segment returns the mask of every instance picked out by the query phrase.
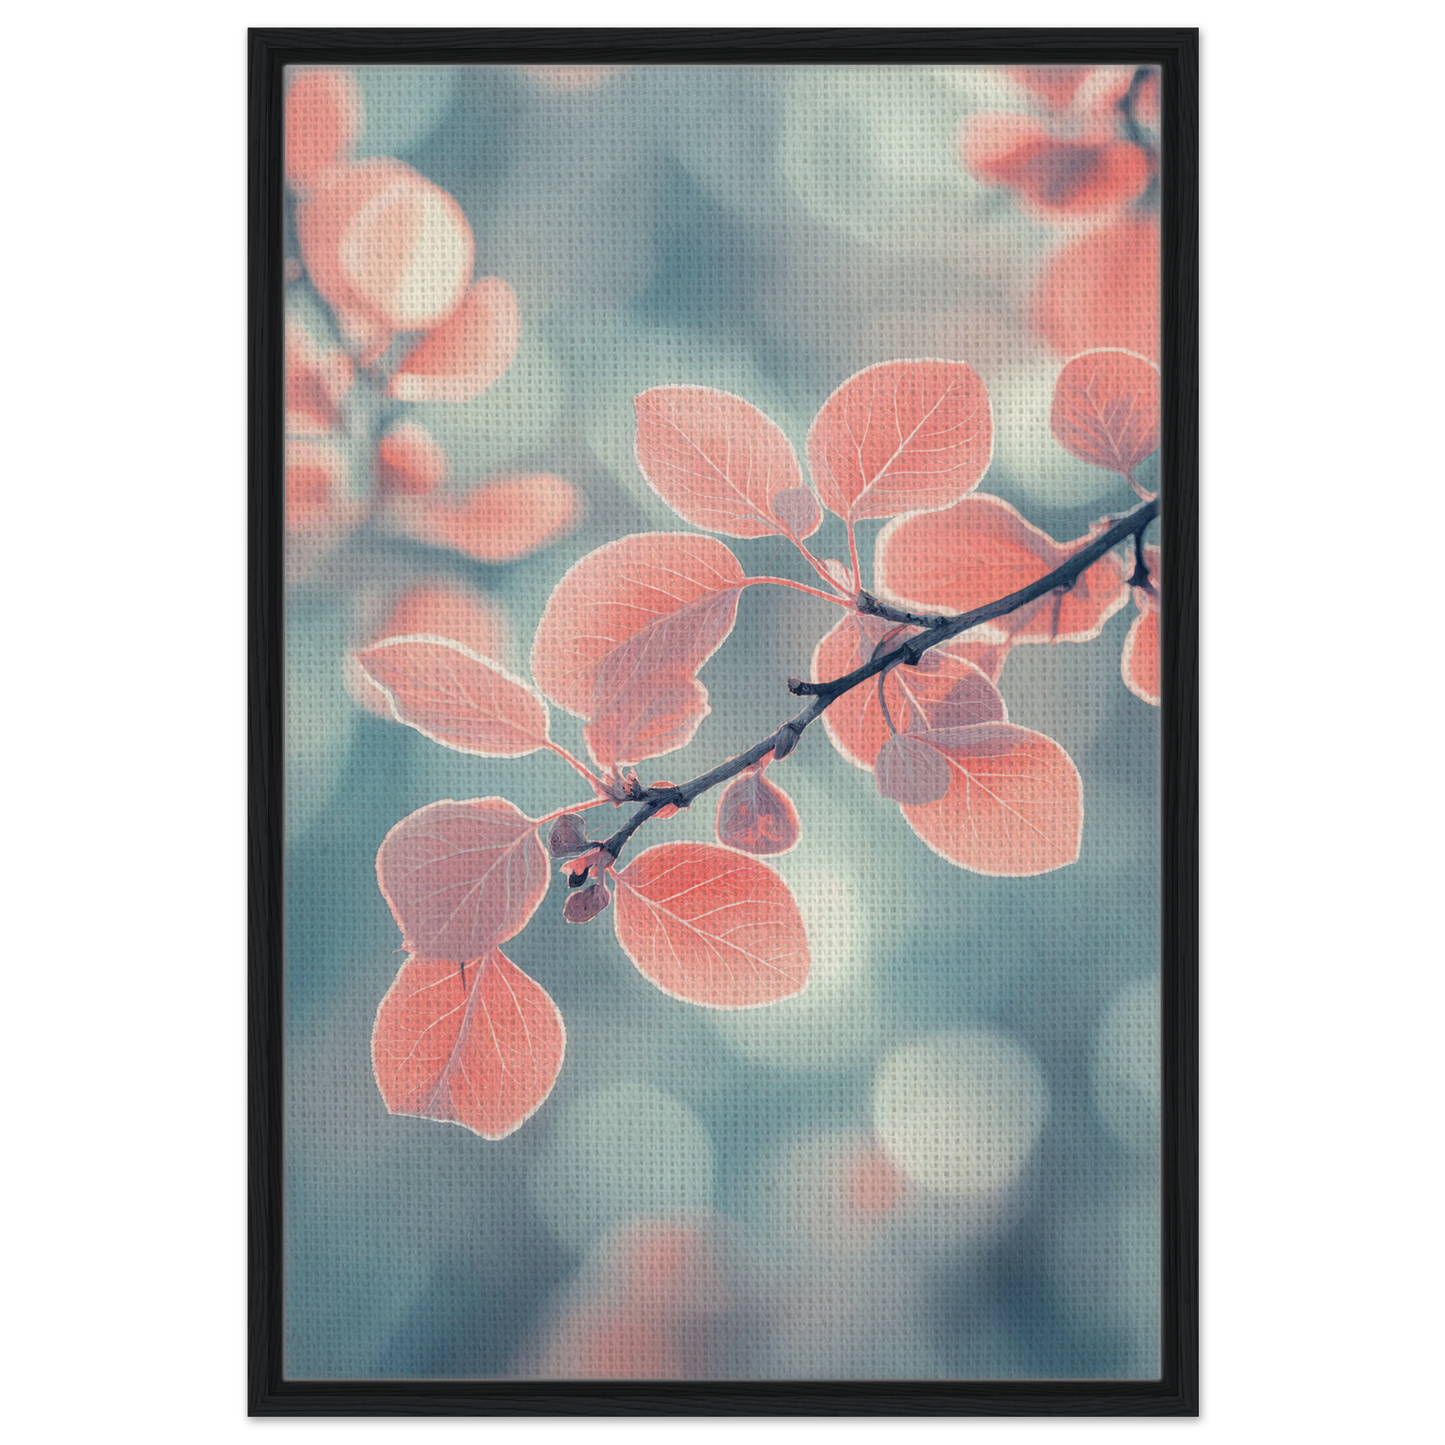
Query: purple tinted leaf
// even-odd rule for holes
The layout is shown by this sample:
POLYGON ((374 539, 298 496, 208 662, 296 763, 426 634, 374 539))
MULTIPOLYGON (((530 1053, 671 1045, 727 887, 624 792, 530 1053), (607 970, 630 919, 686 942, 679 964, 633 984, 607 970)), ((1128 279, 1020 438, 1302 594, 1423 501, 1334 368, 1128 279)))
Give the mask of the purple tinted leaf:
POLYGON ((780 490, 772 499, 772 510, 794 537, 801 538, 809 536, 820 525, 821 511, 818 501, 810 488, 801 486, 780 490))
POLYGON ((874 766, 876 785, 883 796, 908 805, 921 805, 937 801, 946 795, 949 784, 948 764, 940 753, 918 737, 905 734, 893 734, 879 749, 874 766))
POLYGON ((951 729, 1005 721, 1006 711, 999 691, 982 672, 978 670, 960 678, 941 699, 931 702, 920 697, 919 703, 932 729, 951 729))
POLYGON ((596 882, 569 895, 564 906, 564 920, 573 923, 585 923, 594 918, 606 908, 612 896, 606 885, 600 882, 596 882))
POLYGON ((578 814, 564 814, 554 822, 547 839, 548 850, 553 858, 568 858, 577 856, 594 846, 587 836, 584 821, 578 814))

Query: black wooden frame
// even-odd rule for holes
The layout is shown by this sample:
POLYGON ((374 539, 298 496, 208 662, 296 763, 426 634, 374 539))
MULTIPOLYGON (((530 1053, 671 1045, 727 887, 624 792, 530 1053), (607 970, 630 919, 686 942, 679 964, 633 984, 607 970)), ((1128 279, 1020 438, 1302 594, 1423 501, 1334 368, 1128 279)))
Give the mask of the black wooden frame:
POLYGON ((1191 29, 252 30, 249 34, 249 1412, 253 1415, 1193 1415, 1198 1413, 1198 32, 1191 29), (1162 70, 1162 462, 1170 496, 1162 546, 1169 582, 1163 605, 1163 962, 1162 1375, 1158 1381, 801 1381, 706 1382, 290 1380, 282 1376, 282 67, 295 63, 1117 63, 1158 65, 1162 70))

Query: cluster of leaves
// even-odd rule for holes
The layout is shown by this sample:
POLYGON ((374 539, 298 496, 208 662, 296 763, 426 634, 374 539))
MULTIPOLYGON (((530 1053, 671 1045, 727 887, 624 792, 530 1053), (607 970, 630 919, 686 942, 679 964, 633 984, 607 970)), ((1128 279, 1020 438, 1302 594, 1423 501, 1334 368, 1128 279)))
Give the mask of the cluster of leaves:
MULTIPOLYGON (((300 583, 346 539, 368 522, 376 532, 486 563, 510 562, 556 539, 576 521, 580 498, 569 482, 550 474, 506 475, 454 487, 448 455, 411 409, 419 403, 465 403, 495 384, 512 365, 520 340, 520 309, 510 284, 494 276, 473 277, 475 245, 468 219, 450 194, 398 159, 354 156, 362 121, 362 98, 355 76, 345 68, 302 69, 292 78, 285 100, 285 175, 293 199, 297 251, 288 264, 292 281, 307 280, 329 311, 333 328, 313 328, 289 311, 285 330, 286 510, 288 579, 300 583)), ((402 614, 461 618, 469 639, 485 653, 500 649, 500 622, 486 601, 431 587, 401 600, 402 614)), ((396 632, 396 615, 380 630, 396 632)))
MULTIPOLYGON (((380 1006, 372 1043, 376 1079, 391 1111, 460 1123, 491 1139, 513 1131, 547 1097, 562 1062, 565 1029, 551 998, 500 951, 541 906, 555 862, 567 879, 566 920, 585 924, 610 908, 618 944, 646 979, 678 1000, 727 1009, 767 1005, 801 991, 809 974, 808 936, 784 878, 762 858, 789 850, 800 838, 799 812, 766 770, 787 756, 816 716, 845 760, 870 771, 925 845, 960 867, 997 876, 1033 876, 1075 861, 1081 840, 1083 791, 1076 765, 1053 739, 1011 722, 996 680, 1013 645, 1095 638, 1134 587, 1146 599, 1126 647, 1125 681, 1151 678, 1157 700, 1157 594, 1140 539, 1157 505, 1058 543, 999 498, 975 492, 991 461, 993 426, 986 386, 969 365, 948 361, 890 361, 853 375, 823 403, 806 438, 810 486, 790 442, 774 422, 742 398, 695 386, 660 386, 636 398, 638 464, 654 490, 685 522, 731 538, 775 537, 793 544, 824 586, 748 574, 727 544, 694 531, 624 536, 580 558, 559 581, 544 608, 531 653, 532 686, 453 639, 419 634, 386 638, 358 658, 399 719, 448 748, 493 759, 551 750, 590 782, 592 797, 534 819, 501 797, 432 803, 399 822, 380 845, 377 874, 410 956, 380 1006), (684 784, 640 781, 635 766, 686 746, 711 708, 698 672, 732 632, 743 590, 762 583, 794 588, 833 603, 845 614, 816 646, 812 683, 789 683, 811 706, 742 754, 684 784), (721 784, 713 843, 665 842, 621 862, 633 834, 721 784), (590 766, 551 739, 549 703, 581 719, 590 766), (845 526, 849 561, 818 557, 808 546, 827 509, 845 526), (871 592, 862 584, 855 527, 864 519, 888 519, 877 541, 871 592), (635 810, 609 837, 589 835, 584 812, 607 803, 635 810), (965 637, 921 608, 964 614, 984 605, 992 616, 965 637), (1111 545, 1128 534, 1136 543, 1132 576, 1111 545)), ((1072 454, 1126 478, 1157 445, 1158 376, 1151 362, 1119 351, 1075 357, 1058 377, 1053 433, 1072 454)))
POLYGON ((1056 66, 1013 68, 1022 111, 977 113, 965 123, 958 142, 964 168, 978 180, 1010 189, 1030 217, 1072 234, 1045 263, 1037 282, 1032 304, 1033 327, 1058 355, 1068 357, 1093 348, 1116 347, 1157 359, 1159 326, 1159 230, 1155 181, 1159 164, 1160 76, 1153 68, 1056 66))

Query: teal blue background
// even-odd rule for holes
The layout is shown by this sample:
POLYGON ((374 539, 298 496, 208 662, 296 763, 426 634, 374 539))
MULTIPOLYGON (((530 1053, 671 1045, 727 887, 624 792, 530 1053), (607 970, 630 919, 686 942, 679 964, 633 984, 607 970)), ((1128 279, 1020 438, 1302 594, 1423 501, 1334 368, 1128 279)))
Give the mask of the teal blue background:
MULTIPOLYGON (((639 977, 615 943, 609 920, 568 928, 554 893, 507 952, 552 994, 567 1023, 568 1053, 555 1092, 534 1119, 497 1144, 458 1128, 387 1115, 370 1073, 371 1020, 399 964, 399 935, 375 884, 374 852, 394 821, 437 798, 503 794, 535 816, 582 796, 569 769, 547 755, 497 763, 453 754, 354 705, 342 670, 367 588, 405 578, 455 576, 490 593, 509 614, 516 672, 549 591, 570 561, 630 531, 687 529, 648 493, 631 453, 633 395, 667 381, 713 385, 745 396, 777 419, 801 453, 809 419, 833 388, 859 367, 895 357, 946 356, 974 364, 994 397, 996 459, 983 484, 1060 539, 1133 501, 1123 483, 1071 459, 1047 435, 1047 400, 1059 365, 1028 332, 1027 288, 1058 236, 961 171, 954 136, 968 112, 1010 103, 999 76, 940 70, 633 69, 583 93, 555 92, 507 67, 361 74, 367 117, 358 152, 398 155, 457 197, 477 234, 477 273, 507 278, 522 304, 522 349, 504 379, 473 403, 414 409, 444 445, 461 484, 503 471, 549 471, 570 479, 588 501, 582 525, 561 542, 506 568, 475 565, 362 531, 288 598, 286 1053, 286 1372, 293 1377, 479 1377, 528 1369, 560 1310, 585 1295, 607 1234, 631 1217, 723 1215, 741 1242, 731 1276, 758 1330, 747 1352, 720 1345, 717 1369, 786 1376, 1115 1377, 1153 1375, 1158 1367, 1157 1176, 1158 714, 1123 688, 1118 661, 1132 603, 1091 644, 1016 648, 999 682, 1013 720, 1056 737, 1084 777, 1085 823, 1080 862, 1039 879, 991 880, 955 869, 921 845, 892 806, 814 730, 775 775, 799 805, 804 839, 776 864, 820 923, 819 1000, 737 1020, 667 999, 639 977), (1002 1211, 936 1210, 860 1251, 818 1247, 790 1214, 788 1186, 809 1148, 869 1134, 879 1067, 920 1040, 984 1029, 1026 1049, 1048 1089, 1048 1115, 1002 1211), (826 1301, 827 1327, 797 1326, 778 1298, 826 1301), (646 1148, 620 1128, 636 1109, 654 1109, 646 1148), (576 1120, 601 1118, 596 1149, 576 1149, 576 1120)), ((688 778, 747 746, 791 714, 784 679, 802 672, 836 610, 792 592, 749 590, 733 637, 702 672, 715 708, 687 749, 656 764, 659 776, 688 778)), ((748 571, 809 577, 781 544, 731 543, 748 571)), ((669 837, 710 838, 708 800, 664 826, 669 837)), ((303 279, 287 295, 295 316, 325 328, 328 313, 303 279)), ((814 544, 820 555, 843 553, 842 526, 830 518, 814 544)), ((554 710, 554 734, 580 752, 580 728, 554 710)))

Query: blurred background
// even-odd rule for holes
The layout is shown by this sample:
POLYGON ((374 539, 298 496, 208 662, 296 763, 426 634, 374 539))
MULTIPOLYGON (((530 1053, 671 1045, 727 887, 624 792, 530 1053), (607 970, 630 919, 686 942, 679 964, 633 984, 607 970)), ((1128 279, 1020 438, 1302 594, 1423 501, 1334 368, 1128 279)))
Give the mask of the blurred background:
MULTIPOLYGON (((649 491, 633 458, 633 396, 660 383, 706 384, 744 396, 778 421, 800 452, 812 414, 841 380, 874 361, 927 356, 969 361, 990 387, 995 455, 983 484, 1060 540, 1134 501, 1119 478, 1074 460, 1049 435, 1048 410, 1061 360, 1088 345, 1124 344, 1156 324, 1113 240, 1155 227, 1148 191, 1099 209, 1046 213, 1021 190, 970 175, 959 142, 972 116, 1016 112, 1077 150, 1093 136, 1077 95, 1000 69, 667 68, 573 71, 479 68, 354 70, 354 155, 396 157, 455 199, 475 240, 475 275, 503 278, 518 302, 516 353, 497 380, 466 401, 389 402, 358 366, 308 433, 330 523, 318 530, 299 514, 287 611, 286 1364, 291 1377, 1146 1377, 1158 1373, 1158 714, 1124 688, 1118 663, 1132 603, 1090 644, 1015 648, 999 681, 1013 720, 1057 738, 1079 765, 1086 799, 1081 858, 1037 879, 984 879, 937 858, 816 729, 777 771, 803 819, 801 845, 773 862, 795 891, 809 928, 814 971, 803 996, 735 1015, 672 1001, 641 978, 618 948, 608 920, 568 927, 554 893, 507 953, 552 994, 567 1024, 567 1056, 554 1094, 515 1135, 492 1144, 460 1128, 388 1115, 370 1073, 371 1021, 400 963, 398 931, 375 884, 374 853, 392 823, 433 800, 502 794, 535 816, 585 796, 574 774, 550 755, 495 762, 453 754, 382 716, 348 662, 349 651, 404 615, 446 618, 519 675, 548 592, 576 557, 629 531, 686 529, 649 491), (561 479, 567 501, 516 556, 395 520, 419 468, 388 463, 378 443, 404 424, 428 439, 438 503, 461 509, 496 477, 561 479), (1076 274, 1068 305, 1041 306, 1042 277, 1076 274)), ((702 671, 714 707, 688 748, 657 763, 657 774, 683 780, 740 751, 793 713, 784 680, 803 672, 835 609, 791 591, 745 591, 734 636, 702 671)), ((292 213, 287 320, 319 360, 359 348, 305 261, 292 213)), ((749 571, 808 577, 781 542, 729 542, 749 571)), ((708 800, 660 825, 670 838, 712 838, 708 800)), ((846 556, 842 525, 829 517, 813 549, 846 556)), ((554 709, 554 736, 580 753, 580 726, 554 709)), ((865 573, 878 523, 860 529, 865 573)))

